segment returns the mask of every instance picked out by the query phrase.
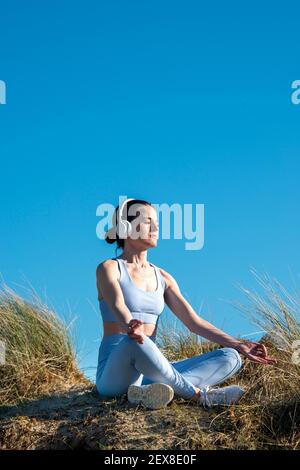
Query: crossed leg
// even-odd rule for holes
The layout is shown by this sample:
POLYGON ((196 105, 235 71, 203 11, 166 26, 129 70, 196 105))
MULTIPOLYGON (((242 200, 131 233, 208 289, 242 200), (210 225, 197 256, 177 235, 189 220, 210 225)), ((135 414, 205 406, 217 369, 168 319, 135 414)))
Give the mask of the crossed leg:
MULTIPOLYGON (((243 364, 240 354, 235 349, 227 347, 223 347, 207 353, 171 363, 174 368, 185 378, 194 385, 199 388, 201 388, 209 385, 212 386, 219 384, 231 377, 239 371, 243 364)), ((154 381, 145 375, 141 384, 148 384, 154 381)))
POLYGON ((100 377, 97 377, 96 385, 100 395, 107 396, 116 396, 126 393, 130 384, 143 385, 156 382, 165 383, 171 386, 176 394, 189 400, 195 393, 196 387, 200 388, 209 385, 215 385, 224 381, 236 373, 242 367, 242 361, 238 352, 232 348, 223 348, 201 355, 170 363, 155 343, 144 334, 144 343, 140 344, 128 336, 125 336, 110 354, 100 377))
POLYGON ((193 384, 180 373, 176 369, 166 358, 155 343, 148 337, 144 334, 144 343, 140 344, 135 340, 126 335, 124 337, 109 355, 101 374, 96 380, 96 384, 99 394, 105 396, 117 396, 127 392, 128 387, 132 384, 141 385, 144 375, 154 382, 158 382, 170 385, 176 393, 184 398, 189 399, 195 394, 196 390, 193 384))

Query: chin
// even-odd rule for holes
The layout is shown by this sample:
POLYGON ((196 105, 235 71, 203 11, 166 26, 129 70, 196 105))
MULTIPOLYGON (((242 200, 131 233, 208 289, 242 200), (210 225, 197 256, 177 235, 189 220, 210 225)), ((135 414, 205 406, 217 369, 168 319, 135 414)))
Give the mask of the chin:
POLYGON ((152 247, 157 245, 157 239, 150 239, 152 238, 149 239, 146 241, 148 246, 152 247))

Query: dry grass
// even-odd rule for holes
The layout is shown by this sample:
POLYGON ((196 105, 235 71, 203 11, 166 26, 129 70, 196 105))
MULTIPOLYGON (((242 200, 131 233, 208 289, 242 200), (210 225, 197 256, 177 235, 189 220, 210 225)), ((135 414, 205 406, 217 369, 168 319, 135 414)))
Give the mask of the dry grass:
POLYGON ((64 385, 69 386, 85 378, 78 369, 74 352, 67 326, 45 305, 32 293, 31 302, 26 302, 7 286, 3 284, 0 291, 0 339, 5 345, 5 365, 0 366, 0 405, 19 403, 27 399, 33 399, 44 392, 48 392, 64 385))
MULTIPOLYGON (((14 338, 14 329, 8 328, 10 345, 23 344, 26 353, 22 361, 19 354, 14 353, 9 357, 14 379, 6 377, 2 373, 0 381, 1 393, 4 385, 5 393, 1 396, 8 400, 9 386, 14 392, 14 399, 26 396, 29 400, 21 406, 10 406, 2 407, 0 426, 0 448, 5 449, 167 449, 191 450, 206 449, 300 449, 300 367, 294 354, 293 341, 300 339, 299 322, 299 295, 291 296, 278 282, 266 277, 256 277, 264 292, 259 294, 243 289, 249 301, 247 305, 234 304, 266 332, 260 341, 266 345, 270 356, 277 358, 278 362, 275 366, 267 366, 254 363, 244 358, 244 365, 238 374, 221 385, 235 383, 245 387, 246 393, 237 405, 204 410, 194 403, 177 397, 163 410, 147 410, 142 405, 134 406, 128 403, 126 395, 113 399, 100 400, 93 384, 76 379, 76 373, 80 377, 64 330, 46 316, 47 322, 34 323, 37 332, 37 325, 43 325, 41 332, 50 322, 58 336, 48 341, 46 333, 44 349, 40 343, 29 346, 24 335, 14 338), (40 376, 35 368, 30 382, 24 371, 30 372, 24 358, 32 358, 49 367, 48 374, 42 371, 40 376), (65 389, 53 391, 54 377, 71 377, 73 373, 73 384, 65 389), (42 397, 40 392, 46 389, 51 385, 46 396, 42 397)), ((171 362, 210 351, 220 346, 204 341, 187 331, 179 333, 174 325, 162 323, 158 335, 158 345, 171 362)), ((9 310, 6 302, 6 312, 10 311, 14 315, 23 308, 31 312, 28 318, 23 312, 19 323, 28 333, 32 329, 23 325, 27 318, 31 319, 33 307, 27 306, 19 299, 19 303, 9 310)))

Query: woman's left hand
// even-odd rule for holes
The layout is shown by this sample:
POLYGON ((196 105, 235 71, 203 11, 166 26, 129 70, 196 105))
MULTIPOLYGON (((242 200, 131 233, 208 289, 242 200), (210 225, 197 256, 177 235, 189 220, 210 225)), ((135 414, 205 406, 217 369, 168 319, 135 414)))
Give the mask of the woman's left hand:
POLYGON ((242 341, 238 341, 237 345, 232 347, 249 359, 254 362, 259 363, 270 365, 277 363, 277 360, 268 356, 267 350, 264 345, 260 343, 243 340, 242 341))

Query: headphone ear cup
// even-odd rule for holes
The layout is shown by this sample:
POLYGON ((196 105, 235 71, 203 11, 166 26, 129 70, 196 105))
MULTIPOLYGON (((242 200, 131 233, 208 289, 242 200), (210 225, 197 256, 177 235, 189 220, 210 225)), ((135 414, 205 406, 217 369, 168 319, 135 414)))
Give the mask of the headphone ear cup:
POLYGON ((119 238, 124 238, 125 232, 124 225, 122 221, 120 219, 118 226, 118 232, 119 238))
POLYGON ((119 229, 118 233, 120 238, 127 238, 128 234, 129 236, 132 230, 132 226, 131 223, 125 220, 121 220, 119 225, 119 229))
POLYGON ((121 206, 121 207, 118 212, 118 216, 117 231, 119 237, 124 239, 128 237, 132 232, 132 225, 129 221, 125 220, 124 221, 122 217, 123 213, 123 208, 128 201, 135 200, 132 198, 125 200, 121 206))
POLYGON ((132 232, 132 224, 128 221, 126 221, 127 227, 127 236, 129 236, 132 232))

